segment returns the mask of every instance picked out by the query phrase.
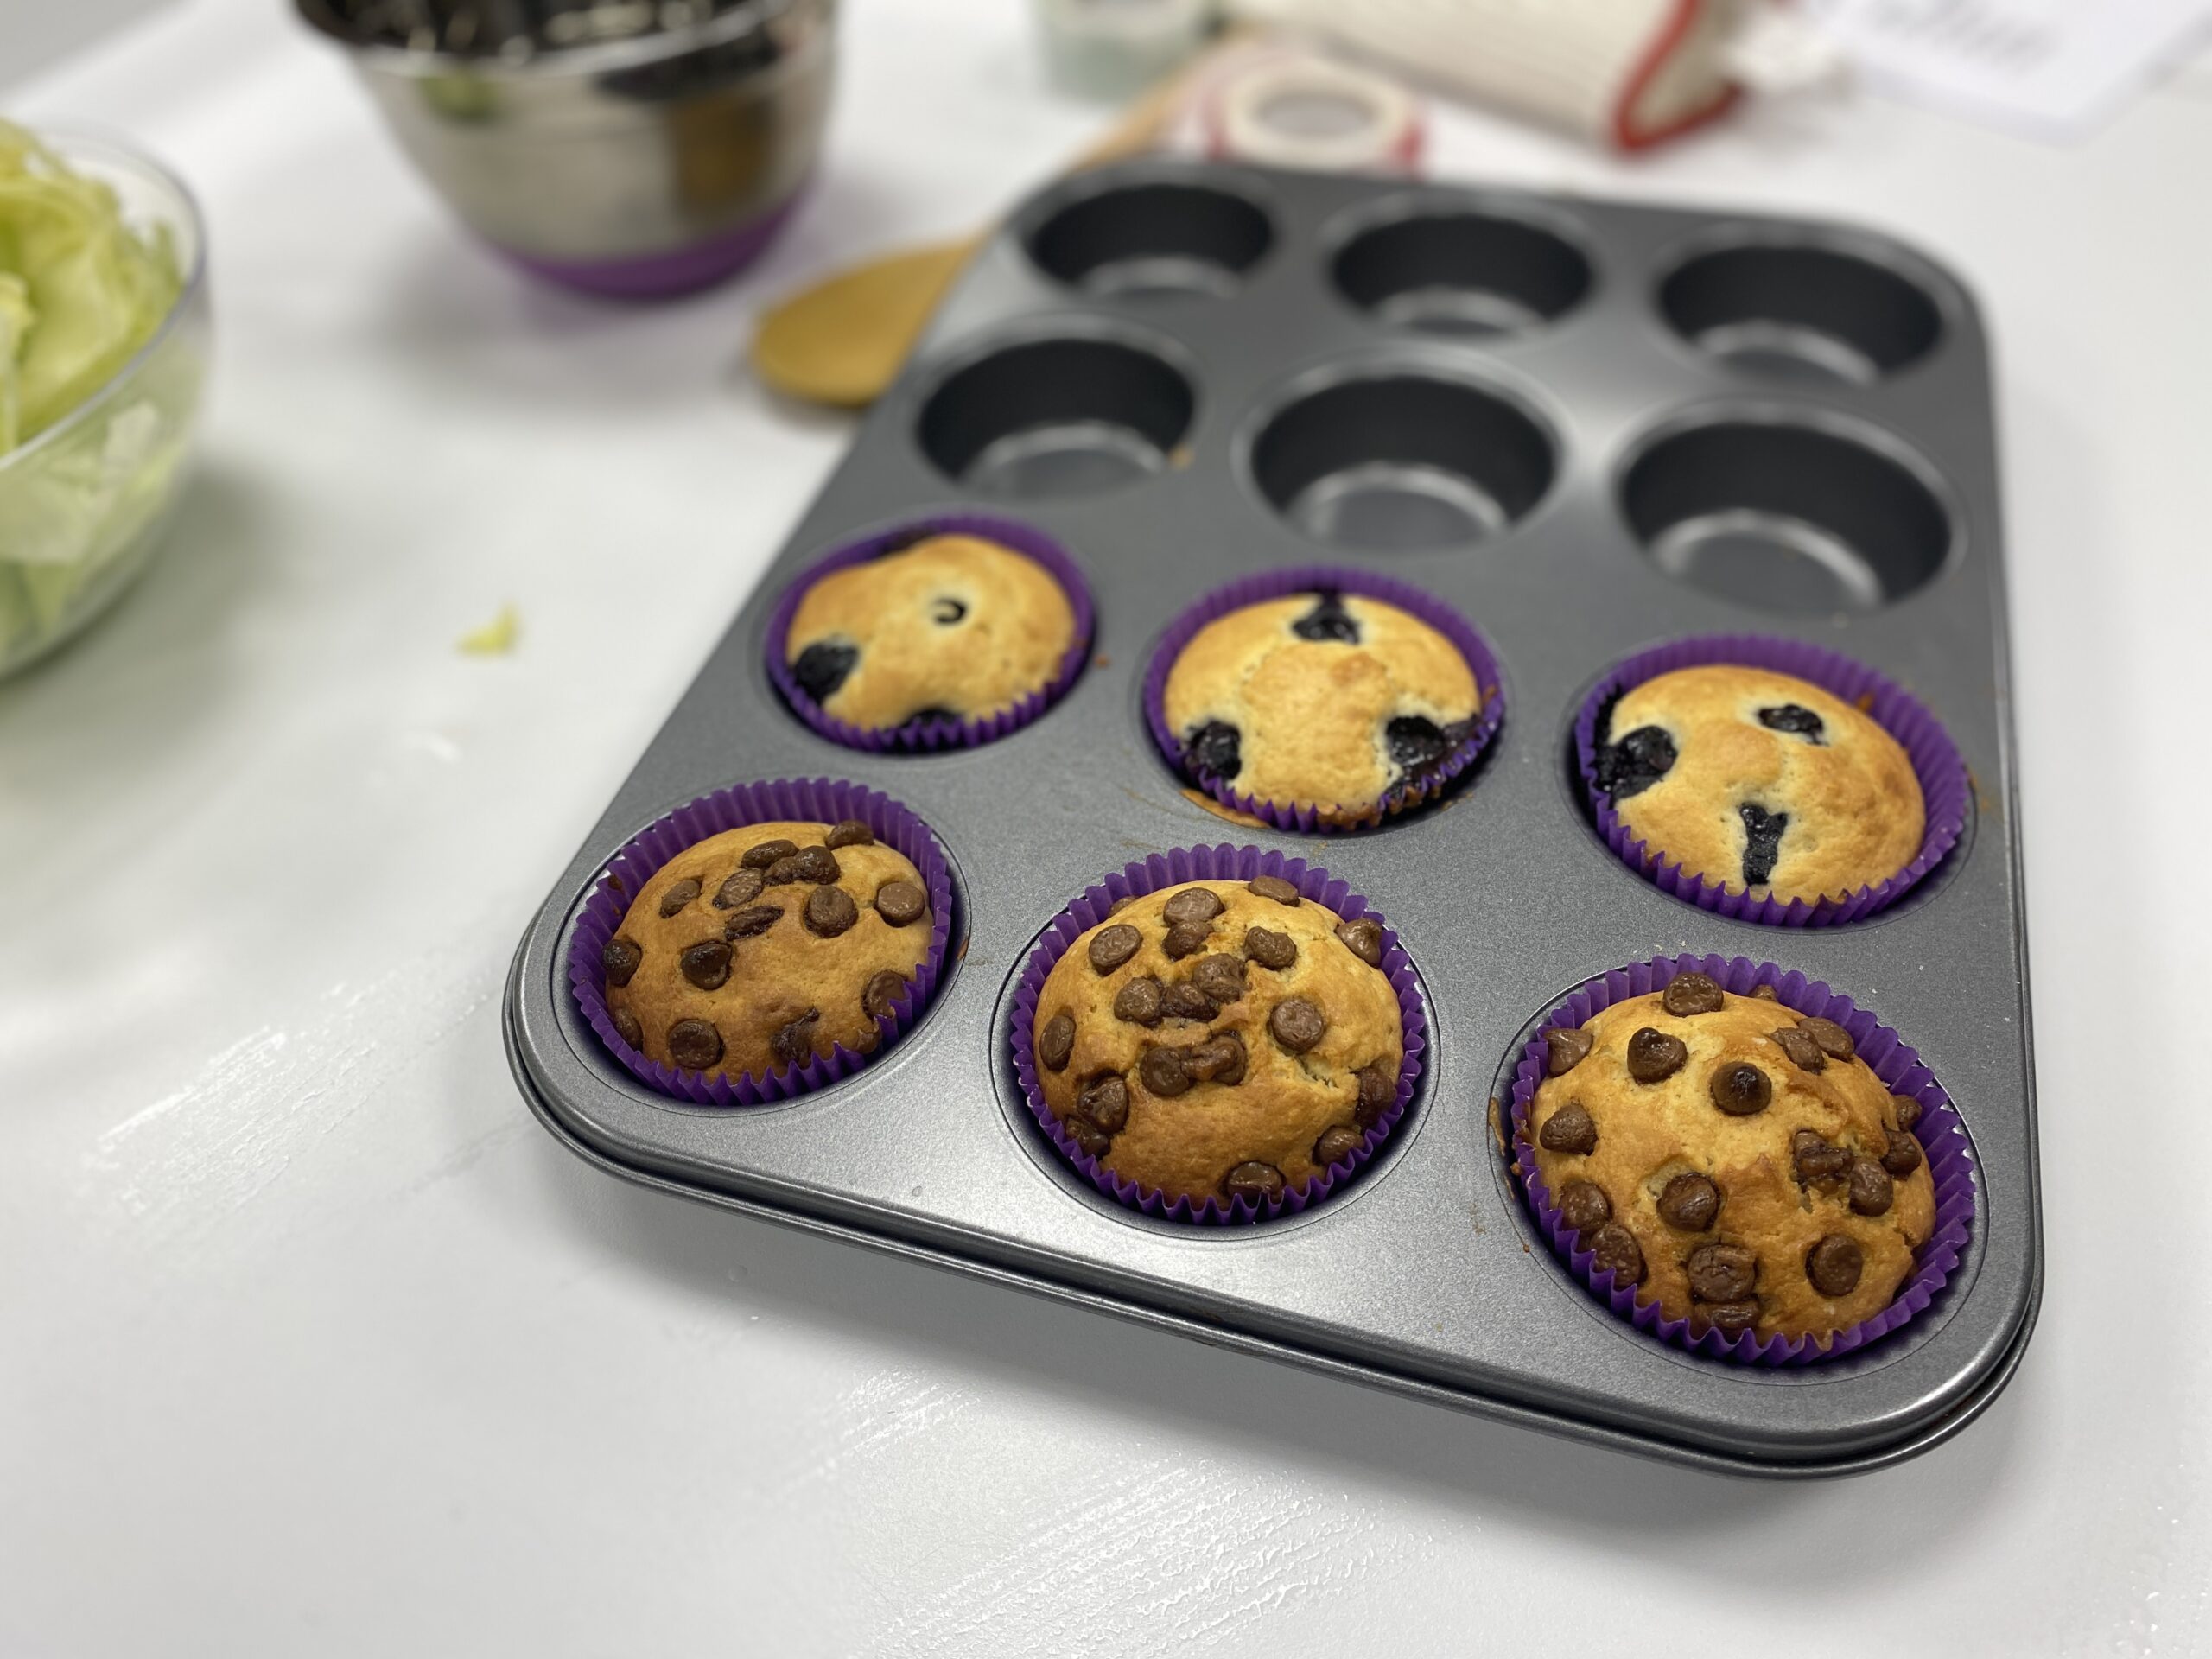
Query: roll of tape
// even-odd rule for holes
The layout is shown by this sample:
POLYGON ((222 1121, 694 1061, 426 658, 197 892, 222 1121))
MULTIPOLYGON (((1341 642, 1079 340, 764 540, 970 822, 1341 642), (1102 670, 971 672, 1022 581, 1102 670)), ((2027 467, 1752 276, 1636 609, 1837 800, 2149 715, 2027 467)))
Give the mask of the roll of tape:
POLYGON ((1226 76, 1212 91, 1206 107, 1209 149, 1218 157, 1310 170, 1411 172, 1417 168, 1425 135, 1421 104, 1412 93, 1385 77, 1319 58, 1301 57, 1256 64, 1226 76))

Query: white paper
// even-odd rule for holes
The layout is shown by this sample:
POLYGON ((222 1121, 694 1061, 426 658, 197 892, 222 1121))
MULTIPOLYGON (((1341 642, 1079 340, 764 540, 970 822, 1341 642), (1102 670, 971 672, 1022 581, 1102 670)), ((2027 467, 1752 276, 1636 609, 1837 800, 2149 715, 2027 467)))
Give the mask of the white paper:
POLYGON ((1899 96, 1995 124, 2034 130, 2052 137, 2079 137, 2108 117, 2175 55, 2190 47, 2212 20, 2212 0, 1806 0, 1808 13, 1839 39, 1871 81, 1899 96))

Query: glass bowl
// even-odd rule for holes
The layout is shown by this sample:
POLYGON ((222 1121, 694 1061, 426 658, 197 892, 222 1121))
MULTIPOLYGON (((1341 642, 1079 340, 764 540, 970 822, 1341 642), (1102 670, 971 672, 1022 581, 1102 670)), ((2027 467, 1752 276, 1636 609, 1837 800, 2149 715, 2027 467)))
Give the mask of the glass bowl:
POLYGON ((188 190, 162 167, 113 143, 72 134, 41 132, 39 139, 73 170, 112 188, 125 223, 138 231, 166 226, 182 282, 176 301, 155 332, 110 380, 63 418, 0 457, 0 677, 18 671, 58 647, 111 605, 152 559, 173 517, 194 446, 211 338, 203 222, 188 190))

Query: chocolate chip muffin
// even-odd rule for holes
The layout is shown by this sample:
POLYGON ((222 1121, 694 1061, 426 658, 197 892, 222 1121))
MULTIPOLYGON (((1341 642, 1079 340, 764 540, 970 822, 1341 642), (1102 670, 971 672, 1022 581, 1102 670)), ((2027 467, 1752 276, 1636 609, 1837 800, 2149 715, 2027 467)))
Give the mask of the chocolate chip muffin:
POLYGON ((936 535, 882 556, 831 572, 812 583, 797 607, 785 645, 787 664, 800 686, 827 714, 861 728, 889 730, 918 719, 975 720, 1007 711, 1052 683, 1074 639, 1077 618, 1067 594, 1046 568, 1017 551, 970 535, 936 535))
POLYGON ((1053 968, 1039 995, 1033 1032, 1039 1079, 1047 1104, 1077 1144, 1110 1171, 1175 1199, 1272 1202, 1350 1156, 1395 1098, 1402 1054, 1401 1013, 1396 994, 1382 969, 1382 929, 1370 918, 1344 921, 1278 878, 1198 881, 1135 899, 1076 940, 1053 968))
POLYGON ((655 1062, 731 1079, 781 1071, 842 1046, 865 1054, 880 1040, 878 1024, 929 952, 933 928, 925 885, 912 863, 856 820, 838 823, 784 822, 757 823, 709 837, 681 852, 647 881, 601 954, 608 1013, 624 1039, 655 1062))
POLYGON ((1925 827, 1924 800, 1910 760, 1895 738, 1860 709, 1806 681, 1769 670, 1719 664, 1685 668, 1658 676, 1622 695, 1599 725, 1595 772, 1618 816, 1654 858, 1662 857, 1730 891, 1784 902, 1842 897, 1897 875, 1919 851, 1925 827))
POLYGON ((1922 1147, 1913 1134, 1918 1103, 1890 1095, 1839 1024, 1800 1015, 1766 996, 1730 995, 1704 975, 1676 976, 1662 992, 1617 1002, 1580 1027, 1547 1030, 1548 1067, 1529 1112, 1537 1167, 1555 1205, 1601 1268, 1692 1327, 1821 1340, 1872 1316, 1891 1301, 1933 1230, 1936 1197, 1922 1147))
POLYGON ((1340 825, 1372 822, 1389 791, 1438 767, 1468 736, 1484 704, 1474 672, 1458 648, 1438 630, 1397 607, 1355 594, 1311 592, 1255 602, 1211 620, 1184 645, 1170 669, 1163 696, 1165 721, 1198 773, 1259 801, 1315 809, 1323 821, 1340 825))

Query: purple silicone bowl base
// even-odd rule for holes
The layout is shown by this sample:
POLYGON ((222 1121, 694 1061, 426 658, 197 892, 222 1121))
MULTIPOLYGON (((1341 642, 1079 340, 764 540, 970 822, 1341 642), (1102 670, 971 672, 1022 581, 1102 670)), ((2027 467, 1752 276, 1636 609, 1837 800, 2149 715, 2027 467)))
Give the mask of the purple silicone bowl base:
POLYGON ((506 258, 535 276, 568 288, 609 298, 639 300, 671 298, 701 290, 729 279, 753 262, 781 232, 804 198, 804 186, 770 211, 684 247, 658 253, 601 260, 556 259, 493 244, 506 258))

